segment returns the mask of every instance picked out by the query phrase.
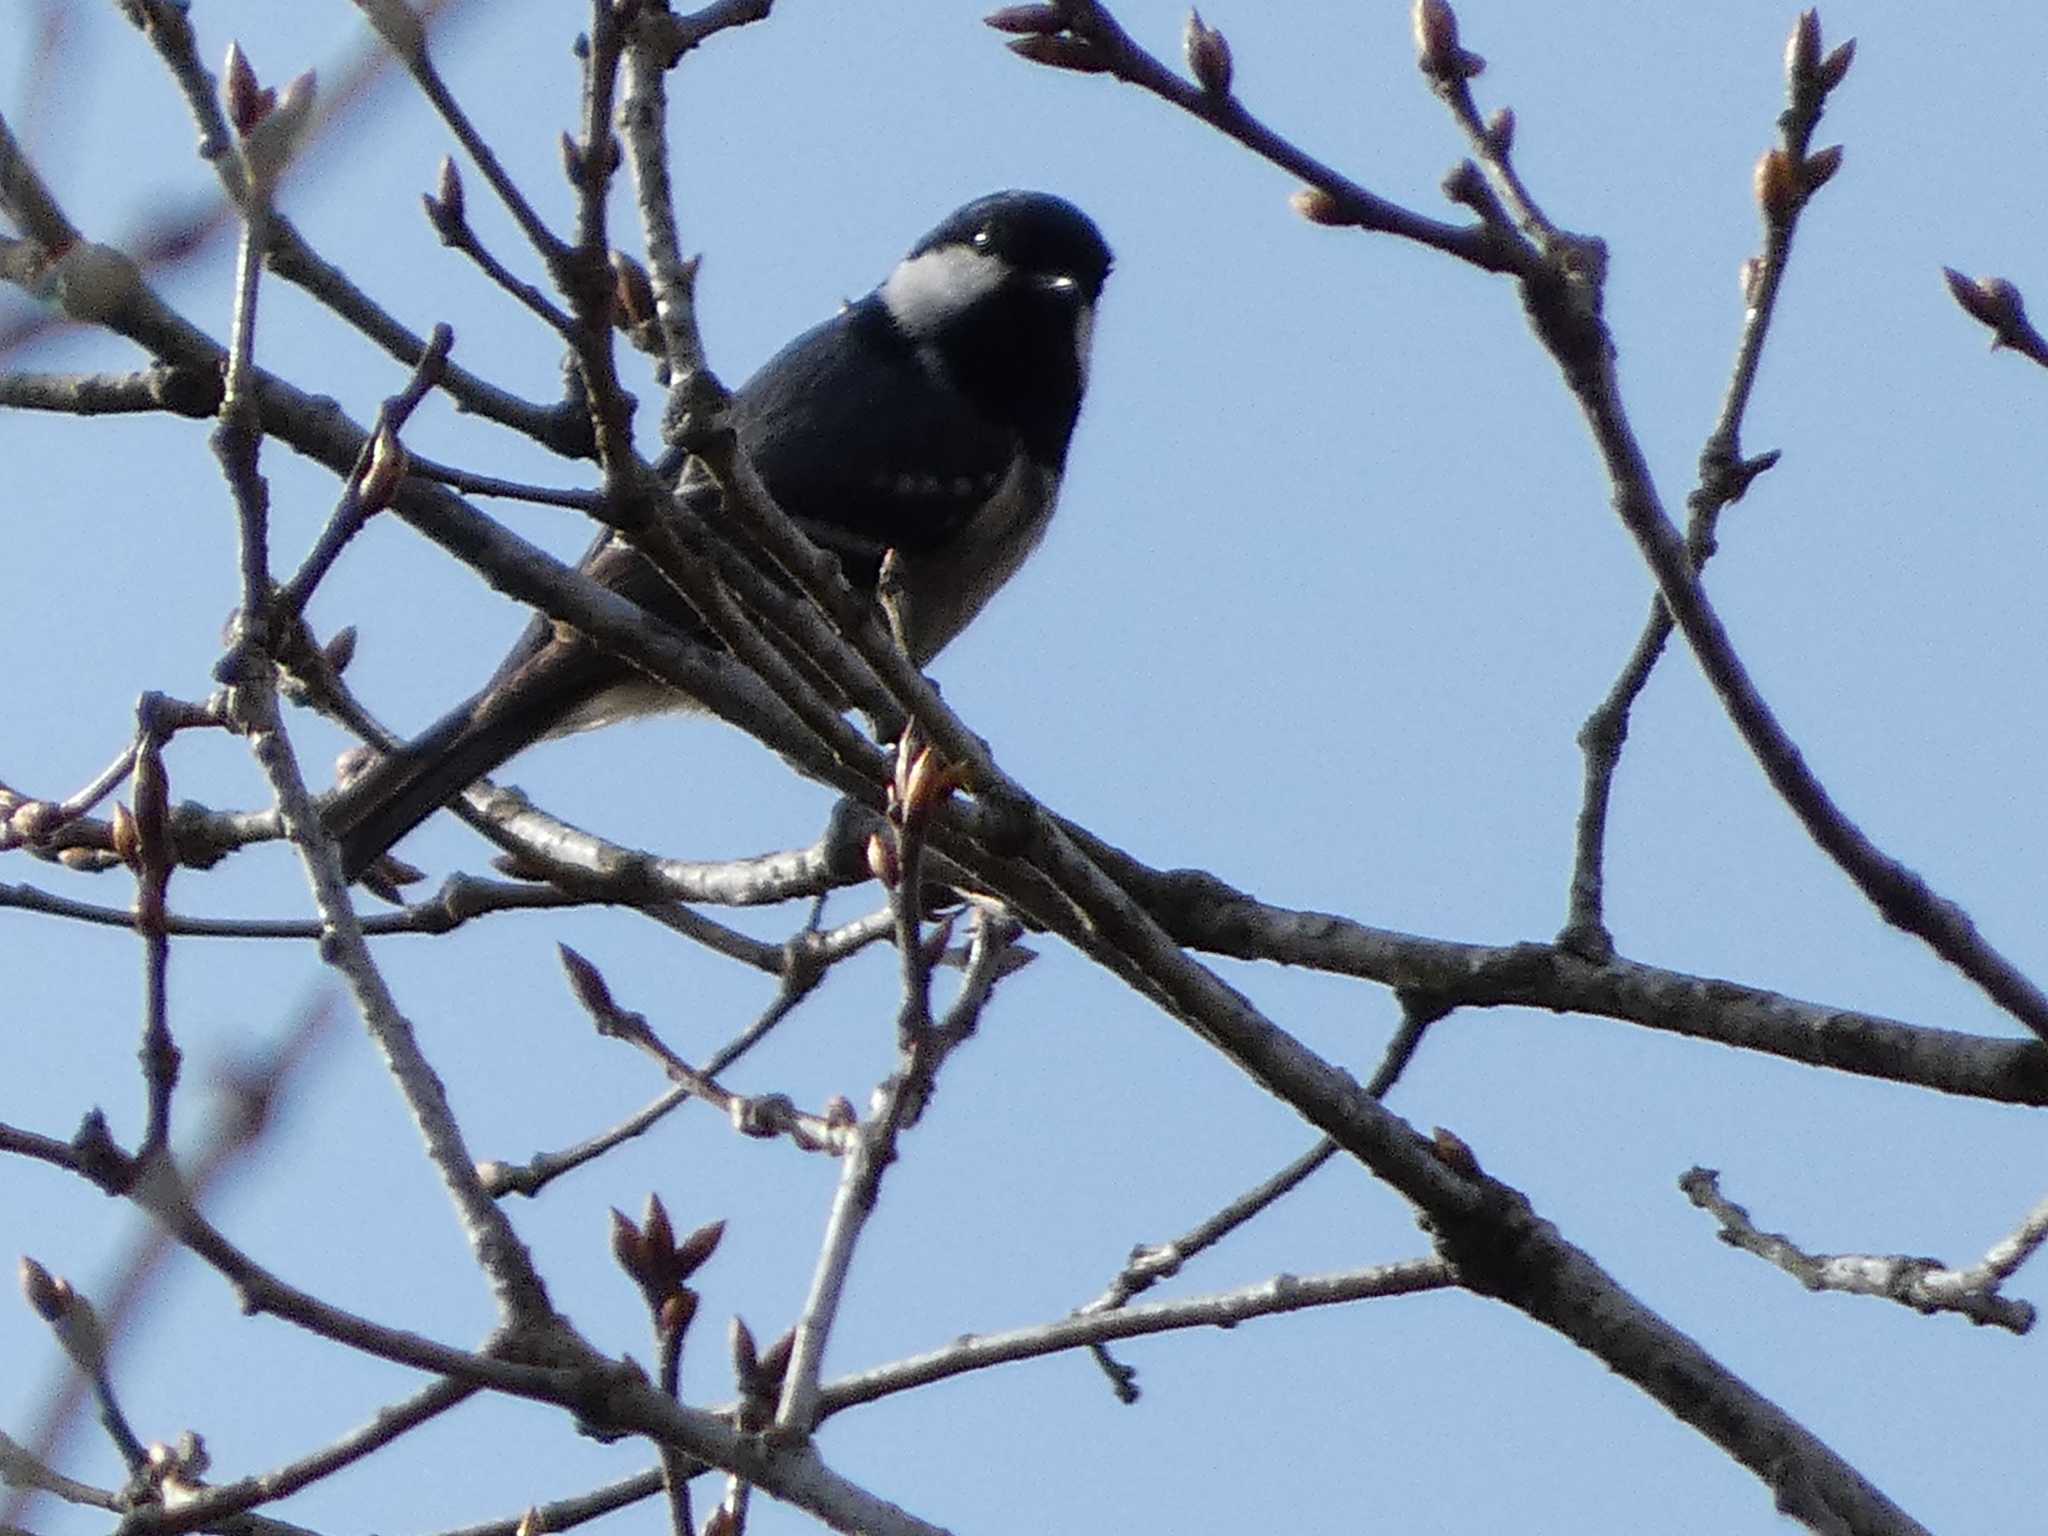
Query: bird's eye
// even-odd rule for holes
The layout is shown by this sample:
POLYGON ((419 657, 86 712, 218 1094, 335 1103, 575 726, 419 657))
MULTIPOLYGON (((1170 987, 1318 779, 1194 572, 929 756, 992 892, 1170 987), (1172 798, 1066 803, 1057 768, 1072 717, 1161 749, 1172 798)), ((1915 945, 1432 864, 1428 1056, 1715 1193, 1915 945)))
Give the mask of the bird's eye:
POLYGON ((971 243, 976 250, 987 250, 992 241, 992 230, 986 226, 976 230, 971 239, 971 243))

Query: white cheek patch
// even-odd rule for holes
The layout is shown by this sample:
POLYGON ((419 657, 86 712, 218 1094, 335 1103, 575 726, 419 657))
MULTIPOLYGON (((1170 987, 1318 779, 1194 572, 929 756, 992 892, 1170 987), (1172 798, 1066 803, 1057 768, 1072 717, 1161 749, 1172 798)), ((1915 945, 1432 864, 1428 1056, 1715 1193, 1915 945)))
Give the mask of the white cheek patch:
POLYGON ((1001 286, 1005 271, 1003 263, 963 245, 949 245, 922 253, 898 265, 881 288, 882 297, 894 320, 912 337, 930 336, 1001 286))

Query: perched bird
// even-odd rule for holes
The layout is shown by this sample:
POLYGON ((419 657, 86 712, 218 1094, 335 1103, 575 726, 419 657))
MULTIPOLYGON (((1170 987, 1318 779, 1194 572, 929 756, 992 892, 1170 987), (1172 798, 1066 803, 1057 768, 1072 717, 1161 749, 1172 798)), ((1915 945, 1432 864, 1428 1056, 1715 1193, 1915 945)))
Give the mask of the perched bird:
MULTIPOLYGON (((1087 377, 1094 311, 1111 267, 1111 253, 1094 223, 1070 202, 1042 192, 1002 191, 964 205, 924 237, 876 290, 791 342, 734 394, 728 419, 775 501, 821 546, 838 554, 849 581, 873 589, 885 551, 896 550, 902 575, 910 652, 921 666, 963 629, 1039 543, 1054 508, 1087 377)), ((536 618, 484 688, 400 751, 378 760, 332 795, 323 812, 352 880, 431 813, 535 741, 691 703, 580 636, 536 618)), ((675 626, 702 632, 701 622, 651 565, 609 534, 584 556, 583 572, 675 626)))

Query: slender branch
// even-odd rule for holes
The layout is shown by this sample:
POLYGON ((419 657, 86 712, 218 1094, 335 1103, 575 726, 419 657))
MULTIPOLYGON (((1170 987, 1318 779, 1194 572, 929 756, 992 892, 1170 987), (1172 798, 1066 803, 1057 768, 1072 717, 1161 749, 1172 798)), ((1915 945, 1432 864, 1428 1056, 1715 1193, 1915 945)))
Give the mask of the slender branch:
MULTIPOLYGON (((754 1047, 822 981, 831 964, 889 935, 894 921, 886 910, 826 934, 803 933, 783 946, 782 985, 763 1014, 710 1057, 702 1069, 702 1077, 715 1078, 754 1047)), ((680 1082, 612 1129, 557 1152, 539 1153, 518 1166, 493 1160, 480 1168, 487 1189, 495 1196, 516 1194, 534 1198, 552 1181, 597 1159, 621 1144, 643 1134, 696 1093, 690 1083, 680 1082)))
POLYGON ((16 372, 0 374, 0 408, 44 410, 81 416, 165 412, 197 419, 211 419, 220 404, 220 379, 160 365, 132 373, 61 374, 16 372))
POLYGON ((454 337, 450 327, 438 324, 405 386, 382 403, 355 465, 345 478, 341 500, 297 573, 279 588, 273 600, 272 621, 281 625, 297 622, 318 585, 349 542, 360 532, 372 515, 388 506, 409 466, 398 439, 413 413, 444 376, 454 337))
MULTIPOLYGON (((1695 1167, 1680 1178, 1679 1185, 1693 1203, 1717 1218, 1721 1240, 1784 1269, 1809 1290, 1884 1297, 1923 1313, 1955 1312, 1978 1324, 1999 1326, 2021 1335, 2030 1331, 2037 1314, 2033 1304, 1997 1294, 2004 1275, 1988 1264, 1969 1269, 1951 1268, 1938 1259, 1900 1255, 1807 1253, 1784 1234, 1763 1232, 1755 1226, 1747 1210, 1721 1194, 1717 1171, 1695 1167)), ((2048 1205, 2031 1213, 2021 1241, 2039 1245, 2042 1231, 2048 1231, 2048 1205)))
POLYGON ((565 248, 562 241, 550 231, 441 79, 430 55, 426 28, 402 0, 356 0, 358 4, 481 173, 534 249, 552 267, 565 248))
POLYGON ((363 1459, 475 1395, 479 1389, 474 1383, 445 1379, 431 1383, 408 1399, 379 1410, 369 1423, 325 1447, 268 1471, 192 1492, 182 1497, 173 1513, 151 1511, 141 1519, 123 1523, 123 1536, 138 1536, 143 1529, 161 1536, 208 1529, 233 1517, 287 1497, 363 1459))
MULTIPOLYGON (((969 968, 946 1020, 935 1027, 930 1018, 929 991, 932 953, 943 949, 943 934, 927 945, 914 918, 898 917, 898 944, 918 951, 916 959, 905 957, 905 999, 899 1025, 899 1069, 876 1093, 873 1112, 854 1130, 806 1302, 798 1323, 775 1422, 778 1433, 807 1437, 819 1422, 821 1362, 843 1297, 856 1246, 879 1200, 882 1179, 895 1157, 898 1136, 921 1115, 946 1056, 970 1037, 1002 971, 1002 955, 1015 932, 1014 925, 977 909, 969 968)), ((899 878, 891 897, 899 912, 914 911, 921 898, 917 856, 923 816, 930 812, 932 759, 925 757, 925 777, 915 765, 904 770, 903 810, 897 852, 899 878)))
MULTIPOLYGON (((1139 1245, 1102 1295, 1076 1310, 1076 1317, 1123 1309, 1137 1295, 1180 1273, 1187 1263, 1278 1203, 1329 1162, 1341 1150, 1335 1141, 1323 1136, 1313 1147, 1176 1239, 1161 1243, 1139 1245)), ((1372 1099, 1382 1099, 1407 1068, 1428 1028, 1441 1014, 1411 1005, 1404 1007, 1402 1020, 1365 1092, 1372 1099)), ((1114 1359, 1102 1343, 1090 1346, 1095 1358, 1121 1402, 1137 1402, 1136 1369, 1114 1359)))
POLYGON ((1259 156, 1289 173, 1317 193, 1315 222, 1350 226, 1389 234, 1447 253, 1487 271, 1519 272, 1528 265, 1518 247, 1484 223, 1459 227, 1427 218, 1375 194, 1296 146, 1252 115, 1229 90, 1211 90, 1179 76, 1134 41, 1100 0, 1058 0, 1046 7, 1017 7, 989 18, 990 24, 1006 31, 1015 12, 1050 12, 1045 28, 1015 39, 1009 46, 1026 59, 1056 67, 1107 74, 1148 91, 1219 130, 1259 156))
POLYGON ((574 994, 588 1012, 599 1035, 628 1042, 657 1061, 676 1086, 722 1112, 739 1133, 760 1138, 785 1137, 800 1150, 840 1154, 848 1149, 845 1125, 823 1116, 800 1113, 786 1095, 743 1096, 726 1089, 709 1073, 698 1071, 665 1045, 642 1014, 619 1007, 597 967, 565 944, 557 947, 574 994))
POLYGON ((366 1025, 382 1051, 470 1239, 474 1254, 496 1292, 502 1322, 511 1332, 538 1335, 567 1331, 553 1312, 544 1284, 502 1210, 484 1191, 445 1092, 371 960, 342 878, 337 854, 321 823, 277 710, 267 533, 267 489, 256 468, 263 418, 253 360, 256 298, 270 191, 289 151, 289 141, 258 155, 257 133, 285 129, 294 86, 279 102, 274 114, 248 131, 244 153, 249 162, 246 232, 238 275, 234 340, 229 353, 221 424, 214 437, 240 518, 244 594, 231 653, 221 666, 232 683, 229 706, 276 796, 287 833, 302 854, 322 920, 329 928, 322 954, 346 979, 366 1025))
MULTIPOLYGON (((1696 575, 1715 552, 1719 515, 1779 460, 1777 449, 1746 459, 1741 450, 1741 431, 1789 261, 1798 222, 1811 193, 1762 201, 1763 247, 1744 268, 1744 321, 1720 413, 1701 450, 1699 481, 1687 499, 1686 544, 1696 575)), ((1614 953, 1604 914, 1604 849, 1611 794, 1633 707, 1661 655, 1673 627, 1669 611, 1660 597, 1654 598, 1643 631, 1608 694, 1583 723, 1577 739, 1586 762, 1567 917, 1559 942, 1597 961, 1614 953)), ((1853 56, 1853 41, 1820 58, 1818 21, 1808 11, 1796 24, 1786 63, 1788 106, 1780 120, 1782 161, 1765 158, 1764 166, 1808 167, 1811 141, 1830 91, 1839 85, 1853 56)), ((1773 178, 1764 185, 1775 192, 1779 184, 1773 178)))
MULTIPOLYGON (((879 1536, 939 1536, 944 1534, 831 1472, 810 1447, 779 1448, 740 1432, 714 1415, 684 1407, 658 1392, 638 1369, 600 1358, 563 1329, 554 1333, 544 1366, 457 1349, 346 1312, 282 1281, 235 1246, 202 1216, 173 1181, 143 1176, 146 1171, 107 1140, 102 1125, 95 1143, 74 1149, 78 1170, 110 1193, 126 1194, 154 1215, 170 1235, 230 1281, 245 1311, 273 1313, 331 1341, 448 1379, 573 1410, 587 1423, 676 1446, 710 1465, 736 1469, 766 1490, 841 1529, 873 1530, 879 1536)), ((176 1507, 134 1510, 123 1524, 123 1536, 168 1536, 204 1525, 176 1507)), ((533 1348, 536 1340, 501 1340, 533 1348)))
POLYGON ((438 193, 423 196, 427 217, 444 245, 468 257, 493 285, 510 296, 559 336, 567 340, 574 324, 570 316, 548 298, 540 289, 517 276, 487 248, 467 219, 459 175, 452 160, 444 159, 441 164, 438 193))
POLYGON ((1179 943, 1214 954, 1308 967, 1388 984, 1442 1008, 1514 1006, 1622 1019, 1642 1026, 1828 1068, 2000 1102, 2048 1106, 2048 1048, 2033 1040, 2018 1041, 1932 1028, 1801 999, 1724 979, 1691 975, 1619 958, 1598 965, 1559 945, 1484 946, 1427 939, 1369 926, 1337 914, 1268 905, 1203 871, 1154 871, 1069 824, 1066 829, 1179 943))
POLYGON ((1456 1273, 1441 1259, 1432 1257, 1315 1276, 1282 1275, 1236 1290, 1173 1301, 1135 1305, 1108 1312, 1086 1313, 1001 1333, 968 1336, 937 1350, 831 1381, 820 1392, 821 1417, 976 1370, 1129 1338, 1199 1327, 1232 1327, 1247 1321, 1309 1308, 1449 1289, 1458 1285, 1456 1273))
MULTIPOLYGON (((123 9, 143 32, 178 85, 199 132, 198 153, 215 171, 230 206, 239 205, 246 191, 232 146, 232 135, 221 110, 216 80, 197 55, 197 39, 185 5, 169 0, 124 0, 123 9)), ((282 214, 273 214, 269 261, 277 275, 298 286, 405 366, 417 366, 426 348, 425 340, 398 322, 357 287, 340 268, 320 257, 282 214)), ((589 456, 589 433, 578 412, 566 406, 542 406, 520 399, 453 365, 442 384, 459 407, 518 432, 568 458, 589 456)), ((350 96, 381 66, 381 54, 344 73, 344 85, 335 96, 350 96)), ((428 10, 446 10, 451 0, 431 0, 428 10)))

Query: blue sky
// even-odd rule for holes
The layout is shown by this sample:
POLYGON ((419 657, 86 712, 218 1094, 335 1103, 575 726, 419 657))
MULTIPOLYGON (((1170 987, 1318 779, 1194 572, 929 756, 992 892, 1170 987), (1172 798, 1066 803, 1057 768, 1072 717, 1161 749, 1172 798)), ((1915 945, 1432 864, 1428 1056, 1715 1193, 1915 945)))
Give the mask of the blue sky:
MULTIPOLYGON (((887 267, 956 203, 1001 185, 1054 189, 1093 212, 1117 253, 1061 516, 1036 560, 934 668, 949 699, 1034 794, 1151 863, 1206 867, 1270 900, 1452 940, 1548 939, 1562 922, 1580 765, 1573 735, 1633 644, 1651 591, 1568 399, 1505 281, 1382 238, 1310 228, 1287 210, 1288 179, 1131 88, 1024 66, 963 6, 783 6, 769 23, 714 41, 673 76, 677 184, 714 364, 733 381, 887 267)), ((1953 307, 1939 267, 2001 272, 2039 292, 2043 11, 2013 3, 1940 11, 1869 3, 1825 6, 1826 39, 1860 46, 1818 137, 1848 157, 1805 221, 1744 441, 1785 457, 1728 516, 1708 585, 1760 685, 1847 811, 2044 976, 2038 658, 2048 651, 2038 377, 1953 307)), ((2024 1112, 1802 1069, 1601 1020, 1498 1009, 1441 1025, 1389 1103, 1419 1127, 1448 1126, 1639 1295, 1832 1444, 1932 1529, 2022 1529, 2039 1508, 2035 1342, 1799 1287, 1720 1243, 1674 1182, 1694 1163, 1807 1247, 1975 1258, 2039 1197, 2040 1130, 2024 1112)), ((1767 1489, 1583 1354, 1496 1304, 1439 1294, 1130 1345, 1146 1397, 1119 1408, 1086 1360, 1066 1357, 957 1382, 833 1421, 820 1442, 833 1466, 953 1529, 1700 1531, 1778 1531, 1767 1489)), ((1309 1144, 1306 1128, 1171 1021, 1048 940, 1044 959, 1007 984, 892 1176, 827 1374, 1059 1315, 1097 1294, 1131 1245, 1175 1234, 1309 1144)), ((1680 507, 1733 356, 1741 263, 1759 243, 1750 167, 1774 137, 1791 7, 1468 3, 1458 6, 1484 106, 1515 107, 1518 164, 1556 222, 1607 239, 1622 387, 1668 508, 1680 507)), ((233 520, 199 424, 0 415, 8 526, 0 780, 61 796, 114 755, 143 688, 203 696, 235 588, 233 520)), ((1666 658, 1639 709, 1616 795, 1609 918, 1630 958, 1952 1029, 2017 1033, 1974 988, 1878 920, 1778 803, 1684 653, 1666 658)), ((591 1037, 558 979, 553 944, 575 944, 687 1055, 704 1056, 765 1004, 768 987, 626 915, 497 917, 442 940, 386 940, 378 950, 481 1155, 518 1159, 609 1125, 659 1090, 641 1060, 591 1037)), ((368 1042, 347 1022, 327 1038, 279 1128, 216 1213, 236 1239, 345 1306, 464 1345, 489 1326, 488 1300, 368 1042)), ((607 1257, 605 1213, 658 1189, 682 1223, 728 1218, 685 1385, 700 1402, 723 1395, 719 1329, 732 1312, 772 1337, 800 1305, 835 1169, 694 1111, 513 1213, 573 1319, 600 1345, 647 1356, 636 1300, 607 1257)), ((437 242, 417 210, 449 136, 393 77, 300 168, 282 203, 316 245, 417 329, 447 319, 467 366, 541 399, 557 387, 556 345, 437 242)), ((176 1262, 126 1345, 119 1376, 146 1439, 201 1430, 224 1478, 303 1454, 414 1384, 239 1314, 214 1276, 176 1262)), ((1251 109, 1369 187, 1434 216, 1462 142, 1414 68, 1405 4, 1217 7, 1251 109)), ((59 68, 32 69, 22 27, 0 34, 0 105, 81 227, 115 241, 212 186, 168 79, 113 7, 75 6, 59 68)), ((664 850, 717 857, 806 842, 828 803, 759 748, 710 722, 668 719, 539 748, 507 776, 570 819, 664 850)), ((134 1136, 140 962, 133 939, 0 910, 0 1121, 62 1136, 93 1103, 134 1136)), ((509 1514, 639 1468, 642 1451, 573 1439, 542 1409, 483 1404, 276 1512, 320 1530, 429 1531, 509 1514)), ((353 684, 393 723, 421 725, 486 676, 523 617, 394 520, 352 546, 312 609, 318 627, 360 626, 353 684)), ((547 215, 567 218, 554 141, 575 120, 574 7, 495 0, 444 37, 443 70, 547 215)), ((195 1124, 208 1080, 333 991, 309 946, 183 942, 172 963, 195 1124)), ((1422 1252, 1410 1211, 1355 1169, 1336 1168, 1176 1282, 1179 1295, 1422 1252)), ((852 965, 754 1057, 735 1087, 860 1102, 890 1061, 894 971, 880 953, 852 965)), ((0 1232, 89 1290, 122 1267, 136 1218, 46 1169, 0 1169, 0 1232)), ((402 375, 295 291, 265 289, 261 361, 365 420, 402 375)), ((238 37, 267 81, 340 66, 367 35, 351 5, 214 0, 193 9, 210 61, 238 37)), ((1397 1017, 1381 989, 1221 962, 1272 1018, 1364 1076, 1397 1017)), ((285 853, 261 849, 172 884, 178 911, 299 916, 309 903, 285 853)), ((415 430, 433 456, 562 485, 585 476, 431 402, 415 430)), ((25 1310, 0 1309, 0 1428, 26 1426, 58 1363, 25 1310)), ((260 782, 234 742, 179 739, 172 792, 219 806, 256 804, 260 782)), ((290 561, 332 504, 330 479, 273 448, 276 539, 290 561)), ((231 274, 222 252, 166 279, 166 297, 224 336, 231 274)), ((406 845, 433 872, 482 867, 482 845, 444 816, 406 845)), ((11 856, 1 877, 119 906, 127 887, 11 856)), ((16 366, 132 367, 122 345, 65 336, 16 366)), ((1136 0, 1117 11, 1140 41, 1172 57, 1183 13, 1136 0)), ((565 555, 589 538, 572 514, 492 508, 565 555)), ((81 1428, 64 1470, 114 1481, 113 1453, 81 1428)), ((293 720, 316 778, 344 743, 317 721, 293 720)), ((473 180, 471 214, 501 256, 524 256, 473 180)), ((755 1531, 808 1529, 792 1512, 756 1507, 755 1531)), ((104 1528, 46 1503, 37 1530, 104 1528)), ((741 920, 779 938, 800 911, 741 920)))

